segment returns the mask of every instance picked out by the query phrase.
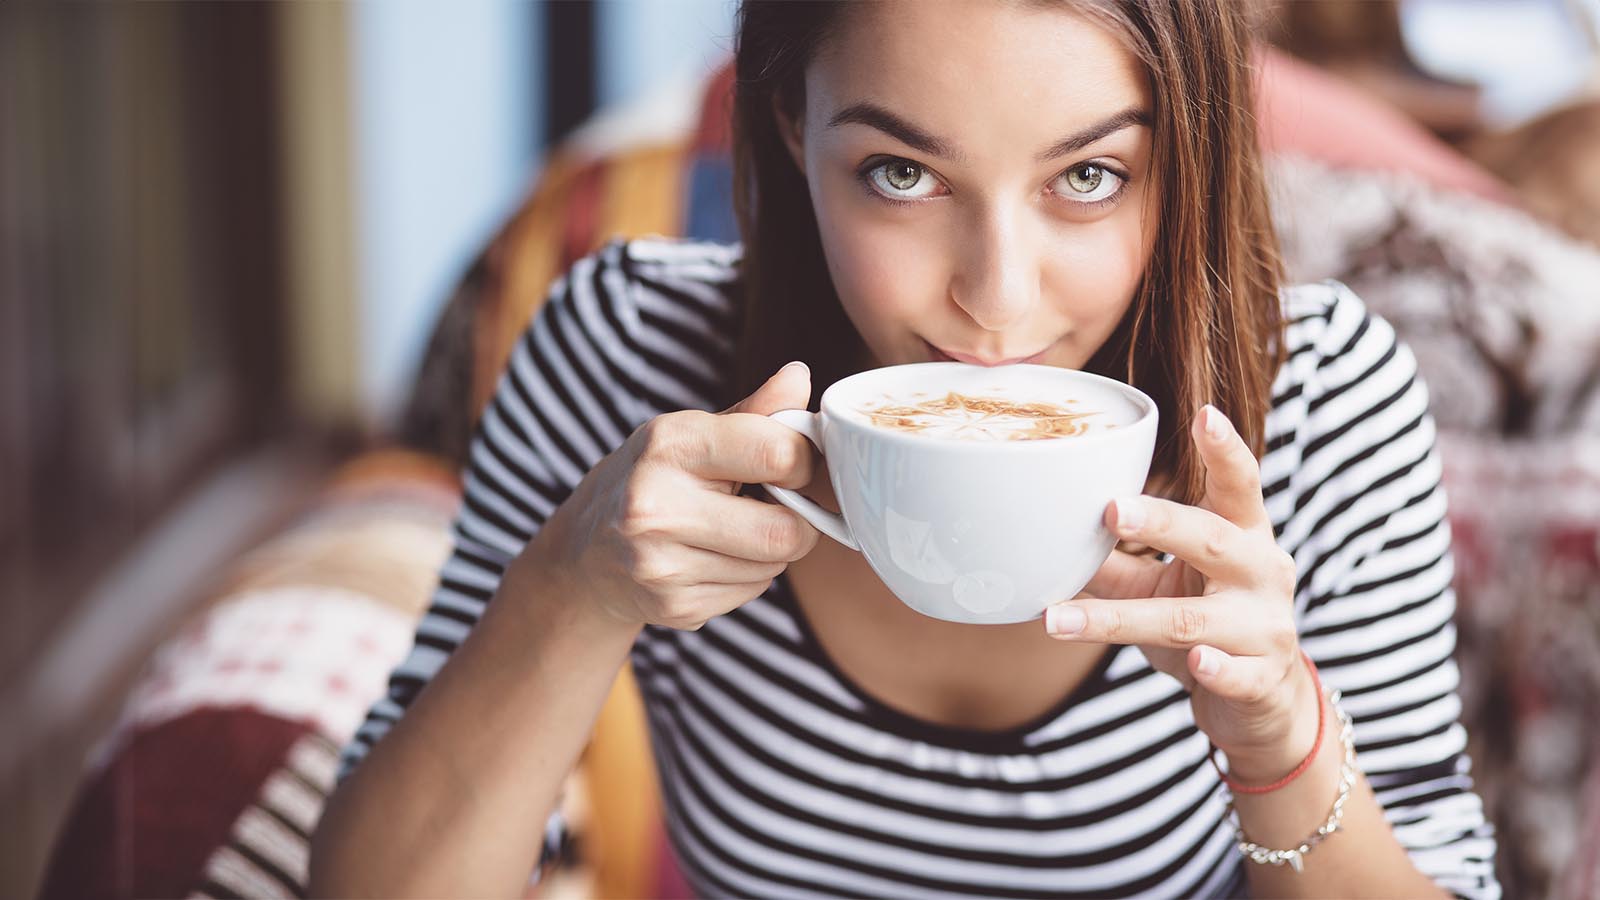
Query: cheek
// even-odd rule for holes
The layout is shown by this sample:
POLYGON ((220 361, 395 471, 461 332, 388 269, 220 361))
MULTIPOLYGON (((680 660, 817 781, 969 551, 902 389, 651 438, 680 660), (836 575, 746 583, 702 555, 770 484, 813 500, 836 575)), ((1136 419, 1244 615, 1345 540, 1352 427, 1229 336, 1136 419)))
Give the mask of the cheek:
POLYGON ((844 309, 872 350, 882 359, 895 354, 891 342, 903 341, 906 330, 939 306, 948 277, 939 271, 938 235, 910 221, 897 221, 894 215, 872 206, 870 200, 858 196, 860 189, 853 184, 813 187, 813 200, 829 272, 844 309), (927 252, 908 252, 910 247, 927 248, 927 252))
POLYGON ((1073 323, 1075 331, 1092 341, 1094 350, 1111 333, 1130 305, 1144 273, 1149 255, 1149 236, 1135 204, 1125 204, 1108 219, 1066 235, 1057 241, 1045 287, 1046 296, 1055 298, 1059 307, 1073 323))

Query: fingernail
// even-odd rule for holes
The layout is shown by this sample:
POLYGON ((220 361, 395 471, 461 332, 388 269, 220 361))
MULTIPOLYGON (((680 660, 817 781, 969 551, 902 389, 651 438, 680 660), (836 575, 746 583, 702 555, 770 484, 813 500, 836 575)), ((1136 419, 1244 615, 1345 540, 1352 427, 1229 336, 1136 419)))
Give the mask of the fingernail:
POLYGON ((1210 404, 1206 404, 1202 410, 1202 423, 1203 429, 1208 437, 1213 440, 1220 440, 1225 436, 1226 426, 1225 418, 1220 411, 1210 404))
POLYGON ((1086 625, 1086 615, 1080 607, 1067 605, 1050 606, 1046 612, 1046 625, 1048 633, 1066 635, 1075 634, 1082 631, 1086 625))
POLYGON ((803 369, 809 368, 804 362, 796 360, 788 363, 780 369, 780 372, 798 368, 803 369))
POLYGON ((1220 667, 1220 657, 1217 651, 1209 647, 1201 647, 1199 661, 1196 668, 1199 674, 1208 676, 1216 674, 1220 667))
POLYGON ((1127 534, 1135 533, 1145 525, 1145 511, 1142 503, 1135 499, 1124 498, 1115 500, 1117 529, 1121 532, 1127 534))

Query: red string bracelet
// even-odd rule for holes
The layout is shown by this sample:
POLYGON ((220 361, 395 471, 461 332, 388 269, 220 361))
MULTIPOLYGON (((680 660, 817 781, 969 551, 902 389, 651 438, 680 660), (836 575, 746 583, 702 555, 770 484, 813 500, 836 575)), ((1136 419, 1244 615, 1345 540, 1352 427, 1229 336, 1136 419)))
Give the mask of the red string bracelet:
POLYGON ((1324 738, 1326 705, 1324 701, 1321 682, 1317 668, 1309 656, 1302 650, 1301 655, 1313 679, 1318 705, 1318 723, 1316 739, 1309 753, 1299 765, 1285 777, 1269 785, 1258 787, 1248 786, 1238 782, 1225 773, 1216 759, 1217 748, 1211 743, 1208 757, 1224 784, 1236 794, 1263 794, 1275 791, 1288 785, 1305 772, 1310 766, 1317 756, 1324 738))

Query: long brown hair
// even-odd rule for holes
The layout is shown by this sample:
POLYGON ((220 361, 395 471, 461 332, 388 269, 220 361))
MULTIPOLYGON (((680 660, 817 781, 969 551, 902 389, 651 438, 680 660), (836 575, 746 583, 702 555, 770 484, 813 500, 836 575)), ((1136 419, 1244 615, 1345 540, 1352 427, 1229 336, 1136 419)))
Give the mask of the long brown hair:
MULTIPOLYGON (((1155 102, 1152 174, 1161 198, 1159 225, 1148 267, 1124 320, 1084 368, 1134 384, 1157 401, 1162 417, 1151 477, 1172 498, 1193 504, 1204 494, 1204 470, 1186 430, 1202 404, 1211 402, 1228 415, 1258 457, 1263 451, 1271 385, 1283 357, 1279 288, 1282 274, 1262 173, 1253 117, 1249 4, 1227 0, 1076 0, 1070 8, 1093 17, 1118 34, 1147 69, 1155 102)), ((744 246, 742 280, 747 299, 738 355, 737 393, 748 394, 782 363, 799 358, 812 366, 814 398, 828 385, 855 370, 865 351, 831 284, 805 179, 788 153, 774 114, 774 104, 798 113, 804 101, 804 70, 838 21, 839 3, 745 0, 739 10, 733 126, 736 210, 744 246)))

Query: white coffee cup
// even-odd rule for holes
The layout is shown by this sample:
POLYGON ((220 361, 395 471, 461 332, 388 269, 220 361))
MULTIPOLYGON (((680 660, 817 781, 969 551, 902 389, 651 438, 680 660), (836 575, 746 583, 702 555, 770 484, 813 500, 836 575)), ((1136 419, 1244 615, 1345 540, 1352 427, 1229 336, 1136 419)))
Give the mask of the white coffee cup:
POLYGON ((1017 623, 1039 617, 1047 606, 1076 595, 1108 557, 1116 541, 1102 521, 1110 500, 1141 493, 1152 460, 1158 413, 1150 397, 1123 383, 1080 371, 1032 364, 985 368, 950 361, 875 368, 840 380, 823 392, 819 413, 786 409, 771 417, 805 435, 826 458, 833 491, 843 515, 833 513, 792 491, 764 484, 767 491, 830 537, 860 552, 889 589, 911 608, 938 619, 975 624, 1017 623), (942 396, 951 391, 972 396, 1008 396, 1092 408, 1104 415, 1082 435, 1039 440, 969 440, 905 432, 875 425, 865 412, 889 397, 942 396))

